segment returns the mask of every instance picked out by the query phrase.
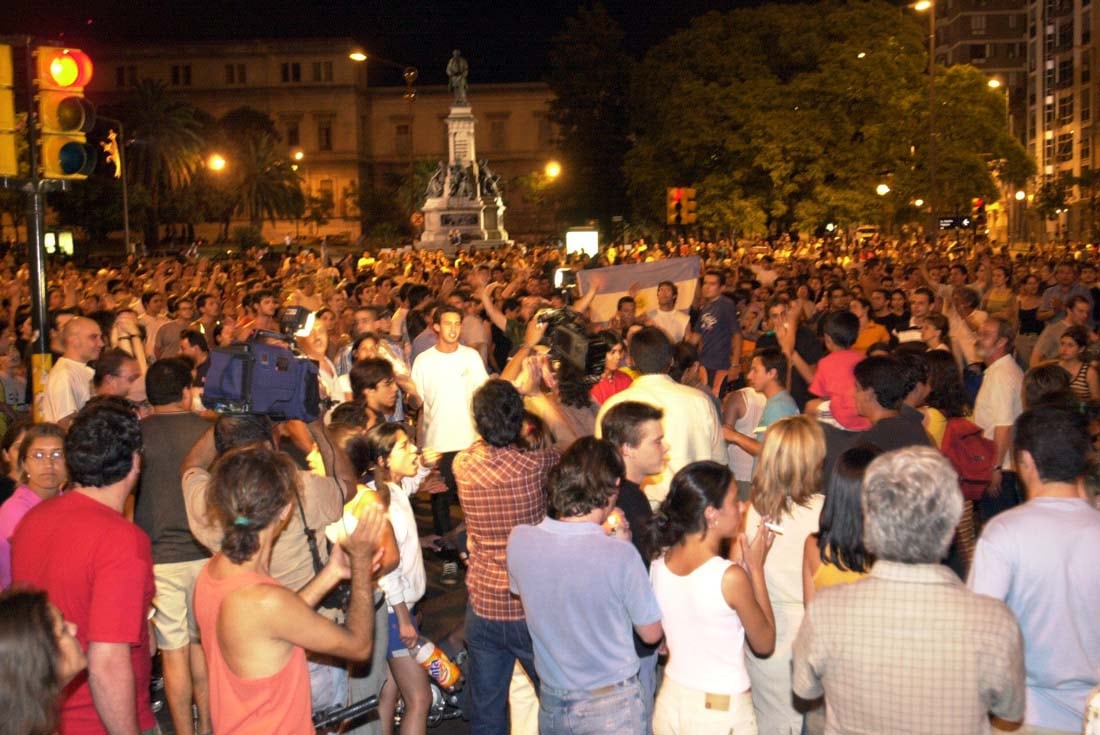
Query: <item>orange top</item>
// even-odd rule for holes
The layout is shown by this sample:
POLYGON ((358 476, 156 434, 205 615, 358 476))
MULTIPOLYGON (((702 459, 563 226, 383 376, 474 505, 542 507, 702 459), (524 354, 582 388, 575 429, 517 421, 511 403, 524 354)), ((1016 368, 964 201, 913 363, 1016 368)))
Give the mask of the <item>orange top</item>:
POLYGON ((241 678, 232 672, 222 655, 217 634, 217 620, 222 602, 230 593, 259 584, 279 584, 273 578, 252 572, 221 580, 211 578, 208 564, 197 578, 193 601, 195 617, 199 627, 207 666, 213 729, 220 735, 313 735, 309 676, 305 654, 302 648, 295 646, 285 668, 272 676, 250 679, 241 678))

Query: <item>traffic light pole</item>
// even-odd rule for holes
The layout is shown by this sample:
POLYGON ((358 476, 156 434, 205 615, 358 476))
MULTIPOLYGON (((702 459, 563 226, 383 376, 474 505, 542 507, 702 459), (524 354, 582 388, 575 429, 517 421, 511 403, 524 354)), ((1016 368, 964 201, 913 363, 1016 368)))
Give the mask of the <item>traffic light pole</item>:
POLYGON ((29 186, 27 187, 28 247, 29 280, 33 323, 37 330, 31 362, 32 405, 35 419, 42 420, 38 398, 45 391, 46 377, 52 365, 52 356, 49 350, 49 327, 46 296, 46 272, 44 235, 45 227, 45 208, 43 182, 39 175, 37 143, 37 119, 34 84, 34 61, 31 37, 26 37, 25 42, 26 79, 28 104, 27 123, 27 135, 30 170, 29 186))
MULTIPOLYGON (((46 377, 52 365, 52 356, 49 350, 49 328, 46 293, 45 210, 45 194, 49 191, 68 191, 68 181, 43 178, 40 166, 38 142, 40 122, 36 104, 35 46, 33 36, 20 36, 16 38, 0 38, 5 43, 11 43, 13 53, 18 46, 23 46, 26 75, 27 112, 26 127, 29 176, 25 178, 16 177, 0 178, 0 188, 17 190, 26 195, 28 262, 32 323, 37 332, 33 345, 30 378, 35 398, 44 392, 46 377)), ((35 400, 33 406, 36 420, 41 420, 39 401, 35 400)))

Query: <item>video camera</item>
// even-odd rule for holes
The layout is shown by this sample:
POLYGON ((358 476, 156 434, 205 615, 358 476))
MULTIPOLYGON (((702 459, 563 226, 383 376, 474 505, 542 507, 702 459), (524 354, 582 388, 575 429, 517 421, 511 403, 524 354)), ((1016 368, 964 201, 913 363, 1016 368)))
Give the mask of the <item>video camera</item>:
POLYGON ((603 373, 607 354, 609 347, 603 340, 591 338, 587 333, 586 325, 581 315, 569 308, 545 309, 538 312, 535 317, 542 324, 547 326, 541 343, 549 347, 551 358, 567 362, 578 371, 584 375, 587 382, 595 383, 603 373))
POLYGON ((298 352, 294 337, 308 335, 312 329, 314 314, 302 307, 286 307, 279 318, 280 332, 257 330, 248 341, 212 350, 202 400, 204 406, 222 413, 246 413, 266 415, 275 420, 295 419, 310 422, 322 415, 318 381, 319 364, 298 352))

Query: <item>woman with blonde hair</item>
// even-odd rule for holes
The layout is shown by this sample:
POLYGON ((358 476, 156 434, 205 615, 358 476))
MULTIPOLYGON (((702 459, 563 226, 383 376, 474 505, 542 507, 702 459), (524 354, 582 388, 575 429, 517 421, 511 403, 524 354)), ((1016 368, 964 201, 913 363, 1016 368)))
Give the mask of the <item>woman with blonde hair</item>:
POLYGON ((800 735, 804 714, 793 706, 791 691, 791 646, 803 619, 802 559, 806 538, 818 530, 818 520, 825 500, 821 492, 825 445, 824 433, 817 421, 803 414, 782 419, 771 425, 766 432, 752 483, 751 506, 746 514, 745 533, 749 540, 764 531, 765 518, 776 536, 764 565, 766 585, 774 615, 776 634, 774 651, 769 657, 760 658, 750 652, 746 660, 752 685, 752 696, 759 734, 764 735, 800 735))

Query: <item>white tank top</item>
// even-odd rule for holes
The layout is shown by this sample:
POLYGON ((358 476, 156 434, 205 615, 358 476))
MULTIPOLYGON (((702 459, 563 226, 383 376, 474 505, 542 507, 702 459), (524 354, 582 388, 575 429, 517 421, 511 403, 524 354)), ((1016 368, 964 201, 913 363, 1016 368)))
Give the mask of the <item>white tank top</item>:
MULTIPOLYGON (((745 414, 735 423, 733 428, 739 432, 748 436, 754 436, 764 411, 767 399, 763 394, 750 387, 738 389, 737 393, 744 401, 746 408, 745 414)), ((746 482, 751 481, 755 458, 731 442, 728 446, 729 467, 738 481, 746 482)))
POLYGON ((650 572, 652 584, 662 613, 662 624, 670 654, 665 674, 683 687, 700 691, 721 694, 737 694, 749 690, 751 685, 745 662, 745 632, 738 615, 725 601, 721 587, 722 577, 732 562, 715 556, 686 576, 679 576, 668 570, 662 557, 652 563, 650 572))

